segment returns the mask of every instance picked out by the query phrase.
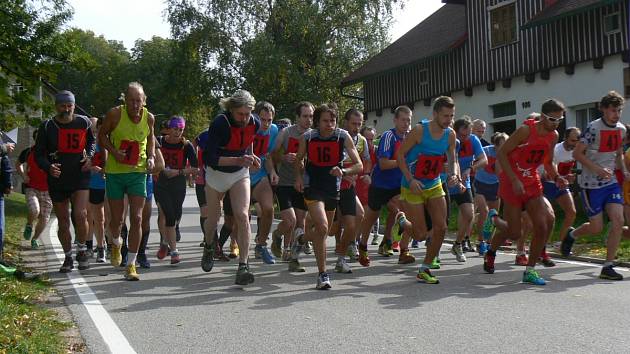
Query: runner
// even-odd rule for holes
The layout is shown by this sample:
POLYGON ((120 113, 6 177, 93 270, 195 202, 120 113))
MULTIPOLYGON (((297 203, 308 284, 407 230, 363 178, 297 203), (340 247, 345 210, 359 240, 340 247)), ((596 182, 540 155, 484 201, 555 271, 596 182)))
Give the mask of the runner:
MULTIPOLYGON (((307 241, 313 241, 316 261, 319 273, 316 288, 322 290, 331 288, 330 278, 326 270, 326 240, 339 199, 339 189, 342 177, 359 173, 363 167, 360 158, 350 135, 344 130, 336 128, 337 112, 329 105, 321 105, 314 111, 313 120, 313 129, 306 133, 300 138, 295 167, 296 178, 295 189, 299 192, 304 194, 304 200, 309 212, 309 216, 304 234, 297 234, 293 246, 291 262, 298 262, 299 255, 307 241), (347 168, 340 167, 346 153, 354 164, 347 168)), ((344 263, 345 249, 338 257, 337 266, 344 263)))
POLYGON ((261 168, 250 170, 251 195, 257 207, 257 230, 255 252, 255 258, 262 258, 263 262, 267 264, 274 264, 275 260, 267 248, 267 241, 274 217, 272 185, 277 185, 279 178, 275 170, 271 156, 272 148, 275 147, 275 141, 278 134, 278 129, 276 125, 272 123, 275 113, 275 109, 271 103, 265 101, 261 101, 257 103, 255 111, 259 118, 261 123, 261 127, 256 134, 253 147, 255 155, 261 160, 261 168))
POLYGON ((450 126, 454 116, 455 105, 453 99, 442 95, 434 101, 432 120, 428 121, 424 120, 411 131, 403 142, 398 153, 398 162, 403 175, 401 182, 401 200, 404 204, 413 228, 414 240, 425 240, 427 235, 427 229, 424 209, 428 209, 432 222, 432 237, 423 262, 419 269, 417 276, 418 281, 436 285, 439 281, 430 271, 433 261, 438 255, 447 229, 446 220, 447 208, 445 195, 440 176, 441 171, 444 165, 444 154, 447 153, 448 169, 447 183, 451 186, 460 183, 459 168, 455 153, 456 143, 456 134, 450 126))
POLYGON ((578 182, 582 188, 582 198, 589 221, 574 229, 570 229, 562 241, 561 250, 563 256, 569 256, 575 239, 583 236, 599 234, 603 229, 603 211, 607 213, 610 223, 607 239, 607 257, 600 274, 600 278, 612 280, 622 280, 623 276, 613 269, 613 264, 619 245, 621 236, 630 237, 630 231, 624 226, 623 208, 620 188, 614 172, 617 167, 621 170, 626 178, 630 178, 624 159, 622 140, 626 133, 626 127, 619 121, 625 101, 623 97, 616 92, 612 91, 601 99, 599 107, 603 117, 589 123, 582 135, 573 152, 573 157, 581 164, 583 169, 578 182))
POLYGON ((395 127, 385 132, 379 142, 377 153, 378 162, 375 166, 372 175, 372 180, 368 193, 368 207, 365 211, 365 215, 361 227, 361 240, 359 246, 359 261, 362 266, 369 267, 370 261, 367 249, 368 238, 375 222, 379 217, 381 208, 388 204, 389 216, 387 221, 385 235, 379 247, 379 254, 388 257, 393 255, 391 230, 395 221, 394 216, 400 216, 399 221, 403 220, 403 214, 399 214, 400 210, 399 196, 400 192, 400 182, 402 178, 402 173, 398 166, 397 157, 398 150, 403 140, 409 131, 412 112, 407 106, 400 106, 395 109, 393 121, 395 127))
POLYGON ((491 143, 484 139, 484 135, 487 127, 487 125, 485 121, 481 119, 475 119, 472 123, 472 134, 476 136, 480 141, 482 145, 482 147, 485 147, 491 145, 491 143))
POLYGON ((457 135, 458 142, 458 149, 457 154, 463 182, 461 185, 456 185, 450 188, 449 191, 451 198, 457 204, 458 209, 456 241, 451 249, 451 253, 456 256, 457 262, 465 262, 466 258, 462 244, 466 244, 466 251, 475 251, 470 242, 470 236, 472 229, 474 213, 473 195, 471 185, 471 176, 478 170, 484 168, 487 164, 487 158, 480 141, 476 135, 471 134, 472 122, 468 115, 454 121, 454 129, 457 135))
POLYGON ((239 248, 239 265, 235 281, 236 285, 247 285, 254 282, 254 276, 250 271, 248 264, 248 259, 250 236, 250 224, 248 219, 250 200, 250 184, 249 171, 250 167, 260 168, 260 159, 251 151, 256 132, 260 129, 260 120, 251 114, 255 104, 255 98, 246 90, 237 90, 231 97, 222 99, 221 104, 222 112, 214 118, 210 125, 207 145, 204 151, 204 163, 206 167, 206 199, 208 207, 208 215, 205 226, 205 244, 201 265, 204 272, 210 272, 215 264, 213 259, 215 244, 213 237, 219 220, 221 203, 226 193, 230 191, 230 197, 239 248))
MULTIPOLYGON (((2 267, 0 268, 4 271, 6 270, 10 273, 15 273, 15 268, 5 266, 3 255, 5 227, 5 218, 4 197, 12 192, 12 171, 9 158, 3 151, 0 151, 0 262, 2 262, 2 267)), ((9 152, 13 150, 13 146, 12 146, 7 149, 9 152)))
POLYGON ((300 137, 310 130, 312 124, 314 108, 310 102, 299 102, 295 108, 296 124, 282 130, 277 137, 275 151, 275 160, 279 162, 278 170, 279 180, 276 191, 281 221, 272 235, 272 249, 278 257, 277 250, 284 236, 284 249, 281 260, 289 262, 289 271, 298 272, 306 271, 299 264, 298 260, 292 261, 291 246, 295 234, 304 234, 304 221, 306 210, 303 194, 295 190, 295 172, 294 165, 300 137))
MULTIPOLYGON (((35 160, 35 145, 23 150, 18 157, 17 173, 23 177, 23 193, 25 194, 26 202, 29 212, 23 236, 25 240, 31 240, 31 248, 36 250, 39 246, 38 239, 48 223, 53 206, 48 192, 47 175, 37 164, 35 160), (37 224, 33 235, 33 222, 37 219, 37 224)), ((34 143, 37 139, 37 129, 33 133, 33 137, 34 143)))
POLYGON ((159 148, 165 161, 165 169, 160 173, 154 186, 156 202, 160 207, 159 227, 164 238, 157 253, 157 259, 164 259, 170 250, 171 264, 178 264, 181 260, 177 246, 176 226, 182 215, 182 208, 186 193, 187 182, 186 175, 197 172, 197 159, 196 152, 192 144, 182 136, 185 126, 185 118, 178 116, 172 116, 169 121, 168 135, 158 137, 159 148), (191 167, 186 167, 189 163, 191 167))
POLYGON ((124 104, 113 108, 107 113, 105 120, 99 131, 99 142, 108 152, 105 169, 106 175, 106 193, 111 213, 111 219, 109 223, 110 234, 113 238, 110 263, 117 268, 122 262, 121 248, 122 242, 120 236, 124 212, 124 200, 125 194, 129 201, 129 213, 130 225, 128 229, 128 261, 125 272, 125 279, 132 281, 140 280, 135 265, 138 251, 141 242, 142 214, 147 195, 146 183, 147 171, 152 172, 155 166, 155 157, 154 116, 144 106, 146 102, 146 96, 142 85, 136 82, 127 85, 126 93, 123 94, 124 104))
MULTIPOLYGON (((103 168, 106 160, 107 152, 102 149, 98 142, 95 146, 95 152, 92 159, 92 166, 90 171, 89 196, 88 221, 89 226, 88 237, 89 241, 95 236, 97 243, 96 249, 97 255, 96 263, 102 263, 106 262, 105 249, 105 181, 103 168)), ((98 136, 98 130, 102 124, 103 119, 90 118, 92 125, 92 131, 95 136, 98 136)))
POLYGON ((41 169, 48 172, 48 181, 49 193, 58 222, 58 236, 65 254, 65 260, 60 269, 61 273, 70 272, 74 267, 72 257, 72 240, 70 232, 70 225, 71 221, 69 209, 71 203, 77 244, 77 253, 76 258, 79 270, 89 269, 89 260, 85 243, 88 231, 87 210, 88 205, 91 159, 94 152, 95 138, 92 132, 90 120, 84 116, 74 114, 75 102, 74 95, 69 91, 61 91, 55 95, 55 103, 56 115, 42 123, 38 129, 37 139, 35 147, 35 159, 41 169))
POLYGON ((488 273, 494 273, 495 269, 494 263, 497 249, 503 244, 506 238, 518 239, 521 235, 521 213, 524 208, 532 219, 533 233, 528 264, 523 275, 523 282, 538 285, 545 285, 545 281, 535 270, 536 262, 540 256, 547 240, 553 229, 555 218, 551 204, 543 197, 543 190, 537 167, 544 163, 546 172, 550 179, 556 181, 558 188, 566 188, 568 181, 558 174, 553 162, 553 149, 558 139, 557 128, 564 116, 565 108, 562 103, 554 99, 550 99, 542 104, 542 113, 540 121, 529 119, 525 120, 524 124, 502 145, 497 154, 497 158, 501 167, 499 175, 499 195, 504 202, 504 216, 511 234, 501 231, 496 233, 492 239, 490 247, 486 253, 484 260, 484 270, 488 273))
MULTIPOLYGON (((365 212, 368 205, 368 192, 371 181, 371 175, 376 164, 378 162, 376 156, 376 150, 374 142, 377 133, 374 127, 364 125, 360 130, 360 134, 366 139, 368 151, 370 158, 370 165, 364 163, 364 171, 360 173, 356 181, 355 190, 365 212)), ((378 218, 377 218, 373 228, 373 235, 371 245, 379 245, 379 229, 380 223, 378 218)), ((357 224, 358 226, 357 243, 359 243, 361 238, 360 231, 362 222, 357 224)))

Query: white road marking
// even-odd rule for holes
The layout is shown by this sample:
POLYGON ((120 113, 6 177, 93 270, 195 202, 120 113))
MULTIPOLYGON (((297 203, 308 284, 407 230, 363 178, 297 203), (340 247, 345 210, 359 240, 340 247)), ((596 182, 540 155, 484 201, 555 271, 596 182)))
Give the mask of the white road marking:
MULTIPOLYGON (((131 354, 136 353, 120 329, 96 296, 83 277, 76 270, 71 272, 67 273, 68 277, 76 292, 99 332, 104 342, 112 353, 127 353, 131 354)), ((51 222, 49 237, 57 258, 63 263, 65 256, 64 252, 56 234, 58 226, 56 217, 51 222)))

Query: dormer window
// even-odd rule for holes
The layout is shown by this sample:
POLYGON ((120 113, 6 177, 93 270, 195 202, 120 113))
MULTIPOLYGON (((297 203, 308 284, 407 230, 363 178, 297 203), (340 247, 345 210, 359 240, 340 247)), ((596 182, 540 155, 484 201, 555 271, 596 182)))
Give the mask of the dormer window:
POLYGON ((494 48, 516 42, 518 40, 517 35, 517 26, 516 5, 516 1, 504 1, 495 6, 489 7, 490 44, 491 48, 494 48))

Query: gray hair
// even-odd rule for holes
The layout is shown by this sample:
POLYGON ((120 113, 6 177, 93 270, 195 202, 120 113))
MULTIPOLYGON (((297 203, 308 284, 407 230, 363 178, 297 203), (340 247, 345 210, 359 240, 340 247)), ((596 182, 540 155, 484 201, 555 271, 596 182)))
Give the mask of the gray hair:
POLYGON ((124 102, 127 94, 128 94, 131 89, 135 89, 142 93, 143 98, 146 103, 146 101, 147 97, 144 91, 143 85, 139 83, 134 81, 135 82, 130 82, 127 86, 125 92, 122 92, 119 99, 124 102))
POLYGON ((481 119, 476 119, 472 122, 473 126, 481 126, 486 127, 487 125, 485 121, 481 119))
POLYGON ((237 108, 243 107, 247 107, 253 110, 255 107, 256 101, 252 94, 248 91, 242 89, 238 89, 232 96, 220 99, 220 106, 223 110, 228 111, 237 108))

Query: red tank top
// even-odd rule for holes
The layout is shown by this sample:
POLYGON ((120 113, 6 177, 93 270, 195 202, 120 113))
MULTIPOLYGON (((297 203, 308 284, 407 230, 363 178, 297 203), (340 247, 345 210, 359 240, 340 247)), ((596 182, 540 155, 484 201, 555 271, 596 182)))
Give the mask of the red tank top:
POLYGON ((540 178, 537 170, 539 166, 549 159, 553 141, 555 136, 552 132, 545 135, 539 135, 536 128, 536 121, 529 119, 522 123, 530 127, 530 133, 526 142, 520 145, 509 154, 508 157, 511 167, 518 177, 525 185, 533 183, 539 182, 540 178))

